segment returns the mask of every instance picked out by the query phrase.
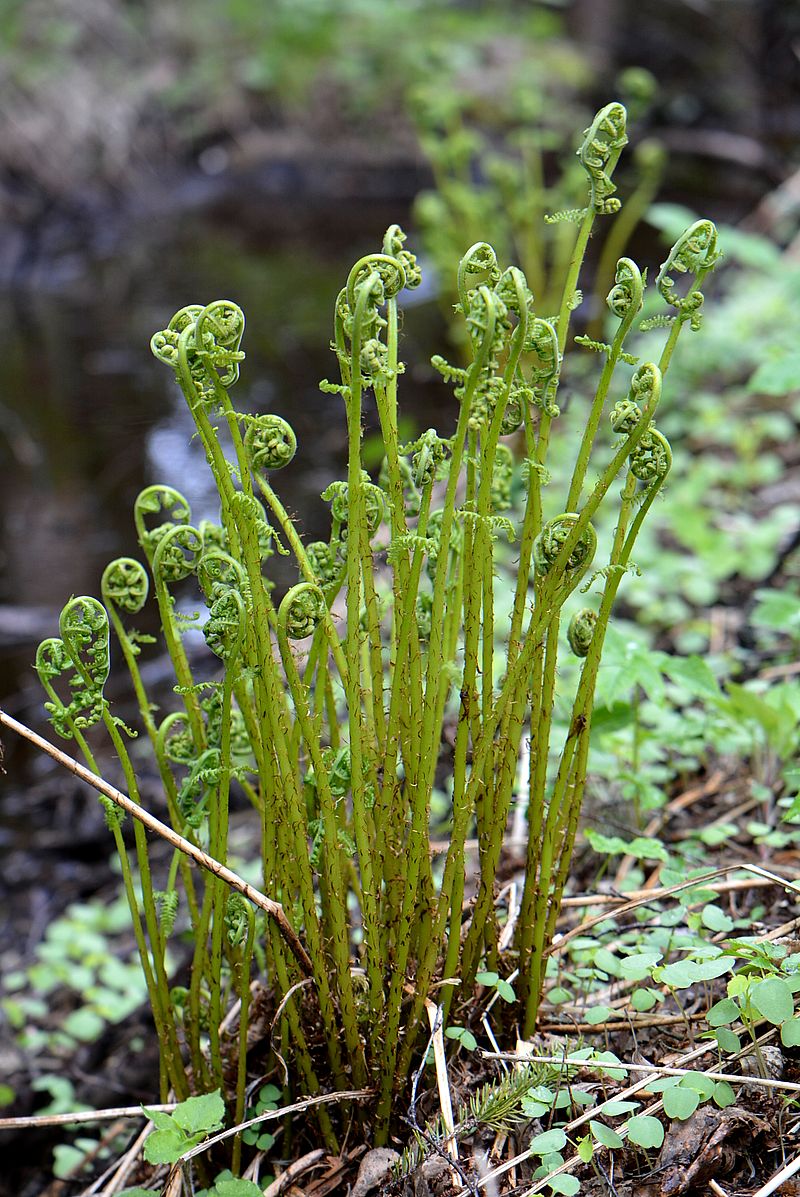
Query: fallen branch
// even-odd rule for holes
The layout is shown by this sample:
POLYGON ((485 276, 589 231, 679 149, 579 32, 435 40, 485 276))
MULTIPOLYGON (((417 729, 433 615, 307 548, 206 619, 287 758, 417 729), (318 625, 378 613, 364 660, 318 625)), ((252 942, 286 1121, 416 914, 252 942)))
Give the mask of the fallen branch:
POLYGON ((224 865, 181 836, 123 793, 29 728, 0 709, 0 723, 29 741, 69 771, 138 820, 148 829, 194 860, 199 865, 239 892, 274 920, 306 977, 312 973, 311 961, 297 934, 290 924, 282 906, 256 889, 224 865))

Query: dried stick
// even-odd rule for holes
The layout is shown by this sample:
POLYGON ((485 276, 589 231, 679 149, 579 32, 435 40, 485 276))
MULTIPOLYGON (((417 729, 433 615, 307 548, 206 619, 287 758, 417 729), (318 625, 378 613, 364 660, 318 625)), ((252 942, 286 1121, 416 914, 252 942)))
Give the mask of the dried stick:
POLYGON ((149 830, 155 833, 234 889, 238 891, 275 921, 281 933, 306 977, 312 973, 311 961, 297 934, 291 926, 281 905, 260 892, 235 873, 184 838, 121 792, 26 726, 0 710, 0 723, 29 741, 98 792, 108 798, 138 820, 149 830))

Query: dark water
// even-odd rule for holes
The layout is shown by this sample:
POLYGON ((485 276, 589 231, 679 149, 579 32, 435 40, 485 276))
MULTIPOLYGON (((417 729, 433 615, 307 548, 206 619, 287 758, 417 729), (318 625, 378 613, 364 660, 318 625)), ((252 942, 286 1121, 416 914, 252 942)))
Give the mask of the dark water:
MULTIPOLYGON (((225 297, 239 302, 247 317, 242 375, 231 397, 242 411, 275 411, 291 420, 298 438, 298 457, 276 480, 277 488, 309 540, 328 535, 328 510, 319 493, 346 469, 346 429, 342 402, 318 390, 319 379, 338 376, 330 348, 333 302, 354 260, 379 247, 385 226, 406 215, 375 203, 362 209, 334 203, 327 213, 279 210, 235 223, 230 212, 208 212, 140 226, 107 254, 63 260, 38 277, 36 288, 17 287, 0 296, 0 347, 3 372, 0 450, 0 603, 8 624, 9 606, 27 609, 13 634, 3 634, 0 691, 7 708, 33 718, 41 697, 30 667, 39 637, 56 633, 57 613, 70 594, 97 593, 104 564, 119 554, 139 556, 132 520, 132 502, 144 485, 169 481, 190 499, 194 520, 218 517, 215 491, 188 412, 170 371, 150 355, 149 339, 182 305, 225 297)), ((405 313, 402 354, 410 364, 401 388, 409 431, 451 419, 449 392, 425 365, 440 328, 434 303, 418 303, 405 313)))

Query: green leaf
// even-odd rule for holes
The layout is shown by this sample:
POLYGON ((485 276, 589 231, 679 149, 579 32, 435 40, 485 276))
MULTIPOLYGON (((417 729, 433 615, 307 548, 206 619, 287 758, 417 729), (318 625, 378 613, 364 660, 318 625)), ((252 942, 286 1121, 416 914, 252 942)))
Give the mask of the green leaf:
POLYGON ((568 1002, 572 999, 573 995, 571 991, 562 986, 557 986, 548 990, 546 995, 548 1003, 552 1005, 559 1005, 568 1002))
POLYGON ((769 1022, 774 1025, 779 1025, 792 1017, 794 1010, 793 994, 788 984, 782 979, 778 977, 769 977, 754 984, 751 991, 751 1001, 758 1012, 769 1022))
POLYGON ((731 1085, 725 1081, 719 1081, 714 1087, 712 1096, 715 1103, 719 1108, 725 1108, 733 1104, 736 1100, 736 1094, 731 1085))
POLYGON ((674 680, 683 684, 694 695, 698 697, 721 697, 721 691, 715 675, 706 661, 697 655, 688 657, 672 657, 668 658, 664 671, 674 680))
POLYGON ((185 1135, 179 1130, 156 1130, 146 1139, 144 1147, 144 1158, 150 1164, 175 1163, 185 1151, 196 1145, 192 1138, 185 1135))
POLYGON ((75 1146, 66 1144, 57 1144, 53 1152, 53 1174, 60 1179, 65 1179, 75 1172, 85 1162, 87 1153, 75 1146))
POLYGON ((796 350, 790 351, 786 350, 770 359, 761 362, 748 382, 748 390, 752 393, 775 396, 784 396, 797 389, 800 376, 800 351, 796 350))
POLYGON ((495 987, 497 992, 503 1000, 510 1004, 516 1001, 516 995, 512 985, 506 980, 501 978, 497 980, 495 987))
POLYGON ((610 1117, 630 1113, 642 1104, 637 1101, 632 1101, 617 1099, 612 1099, 602 1104, 597 1112, 610 1117))
POLYGON ((4 1083, 0 1083, 0 1108, 6 1107, 14 1102, 16 1095, 15 1090, 9 1085, 4 1083))
POLYGON ((614 1017, 614 1011, 610 1008, 606 1006, 598 1006, 587 1011, 584 1016, 585 1022, 594 1026, 605 1022, 614 1017))
POLYGON ((660 993, 650 988, 638 988, 631 993, 630 1003, 633 1009, 639 1012, 645 1012, 651 1010, 659 1001, 661 997, 660 993))
POLYGON ((547 1183, 553 1193, 562 1194, 566 1197, 572 1197, 580 1191, 580 1182, 577 1177, 567 1173, 562 1173, 550 1179, 547 1183))
POLYGON ((616 1131, 597 1120, 590 1120, 590 1128, 596 1140, 603 1146, 612 1150, 624 1146, 624 1140, 616 1131))
POLYGON ((795 1047, 800 1046, 800 1018, 794 1017, 784 1021, 781 1027, 781 1041, 784 1047, 795 1047))
POLYGON ((149 1108, 142 1106, 143 1111, 158 1130, 174 1131, 176 1127, 171 1114, 164 1111, 152 1110, 149 1108))
POLYGON ((482 986, 495 987, 499 979, 499 974, 492 971, 484 971, 476 974, 476 982, 482 986))
POLYGON ((665 1112, 669 1118, 685 1120, 693 1114, 700 1102, 700 1095, 696 1092, 678 1085, 664 1092, 663 1097, 663 1104, 665 1112))
POLYGON ((70 1035, 84 1043, 90 1043, 96 1041, 106 1025, 106 1021, 95 1011, 89 1008, 82 1008, 73 1011, 65 1018, 62 1025, 64 1030, 70 1035))
POLYGON ((741 1042, 737 1034, 724 1027, 720 1027, 715 1031, 714 1036, 720 1049, 724 1052, 735 1053, 741 1051, 741 1042))
POLYGON ((732 998, 725 998, 717 1003, 709 1009, 707 1019, 709 1026, 714 1027, 724 1026, 735 1022, 740 1016, 741 1012, 737 1003, 732 998))
POLYGON ((703 925, 713 932, 722 932, 726 933, 732 930, 734 926, 734 921, 717 906, 713 905, 707 905, 702 912, 702 919, 703 925))
POLYGON ((567 1143, 567 1137, 563 1130, 556 1128, 544 1132, 533 1138, 529 1144, 530 1153, 543 1156, 553 1152, 561 1151, 567 1143))
POLYGON ((695 979, 691 970, 691 962, 683 960, 669 964, 658 970, 657 979, 672 988, 678 989, 687 988, 694 983, 695 979))
POLYGON ((680 1086, 697 1093, 705 1100, 710 1099, 713 1094, 715 1082, 702 1073, 694 1071, 682 1077, 680 1081, 680 1086))
POLYGON ((263 1197, 263 1190, 252 1181, 240 1179, 220 1180, 218 1179, 214 1187, 214 1193, 220 1197, 263 1197))
MULTIPOLYGON (((619 1064, 619 1059, 613 1052, 608 1051, 594 1053, 591 1058, 593 1062, 605 1065, 612 1064, 619 1064)), ((598 1070, 603 1074, 614 1080, 623 1080, 628 1076, 624 1069, 609 1067, 606 1066, 598 1070)))
POLYGON ((620 960, 612 953, 604 948, 599 948, 593 955, 593 960, 597 968, 612 976, 620 976, 620 960))
POLYGON ((177 1126, 190 1133, 202 1132, 206 1133, 218 1129, 222 1126, 225 1115, 225 1106, 219 1090, 207 1094, 188 1098, 177 1106, 172 1116, 177 1126))
POLYGON ((705 981, 715 979, 731 971, 736 963, 735 958, 727 955, 719 955, 710 959, 691 963, 690 967, 695 982, 705 981))
POLYGON ((631 1142, 643 1148, 659 1148, 664 1140, 664 1128, 657 1118, 646 1115, 639 1115, 628 1120, 627 1125, 628 1137, 631 1142))
POLYGON ((620 963, 620 974, 628 980, 638 981, 650 976, 653 968, 661 958, 661 952, 648 952, 636 953, 624 958, 620 963))
POLYGON ((578 1140, 576 1149, 579 1157, 584 1163, 589 1163, 593 1157, 594 1151, 594 1145, 590 1136, 586 1136, 578 1140))

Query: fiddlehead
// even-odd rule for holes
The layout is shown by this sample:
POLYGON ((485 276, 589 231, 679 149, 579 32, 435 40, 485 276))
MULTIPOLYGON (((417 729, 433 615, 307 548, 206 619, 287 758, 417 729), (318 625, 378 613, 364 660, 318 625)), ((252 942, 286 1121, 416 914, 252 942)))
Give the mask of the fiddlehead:
MULTIPOLYGON (((362 490, 368 535, 372 537, 377 531, 386 516, 386 501, 384 493, 381 488, 369 482, 369 477, 366 471, 362 471, 362 490)), ((342 481, 334 481, 322 492, 321 497, 325 502, 330 502, 333 519, 339 527, 339 536, 346 538, 349 519, 349 484, 342 481)))
POLYGON ((388 254, 373 253, 363 257, 354 264, 348 277, 345 289, 346 300, 351 309, 355 308, 357 290, 375 273, 380 280, 380 286, 374 293, 374 301, 378 305, 398 294, 406 285, 406 274, 402 264, 397 258, 388 254))
POLYGON ((632 452, 630 458, 630 469, 636 479, 647 484, 655 483, 660 484, 669 472, 672 462, 671 448, 667 439, 658 429, 650 428, 643 435, 632 452))
POLYGON ((326 590, 340 578, 342 567, 334 545, 324 541, 317 541, 306 544, 306 555, 312 572, 319 586, 326 590))
POLYGON ((491 509, 496 512, 507 510, 512 506, 512 490, 514 459, 511 449, 506 444, 498 444, 495 453, 491 485, 491 509))
POLYGON ((206 599, 212 602, 222 593, 230 589, 234 589, 245 597, 248 587, 246 574, 241 564, 227 553, 219 549, 205 549, 197 565, 197 577, 206 599))
POLYGON ((220 550, 226 553, 230 552, 230 542, 227 531, 223 526, 208 520, 201 520, 197 528, 202 536, 204 552, 215 550, 220 550))
POLYGON ((149 582, 147 573, 142 563, 130 558, 119 558, 109 563, 103 573, 101 580, 101 596, 108 607, 113 606, 129 614, 137 614, 143 607, 148 596, 149 582))
POLYGON ((166 329, 156 332, 151 339, 151 350, 157 359, 172 367, 178 375, 189 375, 184 380, 203 402, 215 399, 217 385, 227 389, 238 380, 240 363, 246 355, 239 349, 245 325, 245 318, 237 304, 224 300, 217 300, 206 306, 189 305, 179 310, 171 319, 166 329))
POLYGON ((58 679, 74 671, 72 660, 62 640, 58 638, 48 638, 39 644, 36 655, 35 666, 39 681, 50 699, 44 705, 52 725, 57 734, 65 739, 73 739, 72 708, 72 696, 66 704, 56 691, 54 683, 58 679))
POLYGON ((675 275, 688 273, 694 275, 698 281, 715 266, 721 255, 718 245, 716 226, 709 220, 699 220, 686 229, 671 249, 656 278, 656 286, 666 302, 677 309, 678 319, 682 321, 688 319, 692 329, 696 331, 700 326, 702 317, 701 310, 704 300, 703 293, 694 285, 686 295, 681 297, 677 292, 675 275))
POLYGON ((427 429, 416 441, 404 448, 402 452, 412 454, 411 462, 414 483, 418 488, 422 489, 435 479, 442 463, 446 460, 449 449, 449 441, 442 439, 434 429, 427 429))
POLYGON ((569 646, 575 655, 582 658, 587 656, 591 645, 597 621, 597 613, 593 610, 586 607, 576 612, 572 617, 569 624, 567 634, 569 646))
POLYGON ((537 364, 533 368, 531 376, 532 398, 533 402, 552 418, 557 418, 561 411, 555 401, 561 362, 557 332, 553 324, 537 317, 533 322, 526 349, 535 355, 537 364))
POLYGON ((461 312, 466 315, 469 307, 468 294, 478 281, 494 283, 500 277, 500 273, 494 248, 486 242, 479 242, 471 246, 460 260, 457 273, 457 283, 461 312))
MULTIPOLYGON (((579 518, 577 513, 563 513, 546 523, 533 544, 533 560, 536 573, 541 577, 546 577, 558 559, 562 548, 579 518)), ((593 560, 597 544, 597 536, 590 523, 583 531, 563 566, 563 573, 571 575, 585 571, 593 560)))
POLYGON ((644 282, 641 272, 634 261, 625 257, 618 259, 615 275, 615 283, 607 295, 606 302, 612 313, 629 326, 642 306, 644 282))
POLYGON ((209 608, 209 618, 203 626, 203 633, 209 649, 229 665, 236 661, 240 654, 245 640, 247 621, 247 609, 241 594, 235 588, 222 589, 209 608))
POLYGON ((179 582, 195 572, 203 551, 203 539, 199 531, 193 526, 186 524, 168 529, 158 542, 153 558, 152 566, 155 579, 165 586, 179 582))
POLYGON ((109 630, 108 614, 100 602, 91 596, 82 596, 70 600, 62 610, 59 623, 61 636, 65 648, 75 667, 75 676, 69 681, 74 693, 70 707, 76 727, 88 727, 102 719, 105 708, 103 690, 110 671, 109 630))
POLYGON ((208 371, 224 371, 218 378, 219 383, 226 389, 235 384, 239 376, 239 365, 245 356, 240 347, 245 327, 245 316, 237 304, 226 300, 216 300, 202 309, 197 315, 195 322, 195 353, 206 365, 208 371))
POLYGON ((188 525, 191 518, 191 510, 188 502, 181 493, 168 485, 157 484, 145 488, 138 496, 134 505, 134 519, 139 543, 151 566, 159 542, 167 532, 177 525, 188 525), (149 517, 167 516, 161 522, 152 527, 148 526, 149 517))
POLYGON ((407 239, 407 235, 399 225, 395 224, 387 228, 383 244, 383 252, 400 262, 405 276, 404 287, 409 290, 414 289, 422 283, 422 273, 415 255, 403 247, 407 239))
POLYGON ((173 712, 165 717, 158 727, 156 739, 156 751, 160 760, 188 767, 197 756, 197 752, 185 712, 173 712))
POLYGON ((278 628, 287 639, 300 640, 312 635, 321 619, 325 616, 327 609, 323 593, 318 587, 310 583, 300 583, 289 590, 282 601, 278 611, 278 628))
POLYGON ((578 151, 578 156, 589 177, 590 187, 590 205, 597 214, 612 214, 620 209, 621 203, 614 195, 616 188, 611 179, 619 154, 627 143, 626 126, 627 113, 623 105, 613 101, 598 112, 591 125, 585 132, 584 139, 578 151))
POLYGON ((187 305, 179 310, 171 319, 166 329, 158 331, 151 337, 150 347, 153 354, 162 363, 170 366, 177 371, 178 367, 178 343, 180 335, 186 328, 193 327, 198 316, 203 310, 202 305, 187 305))
POLYGON ((247 426, 244 442, 248 463, 254 475, 260 475, 268 471, 280 469, 289 464, 295 456, 297 445, 296 435, 287 421, 274 414, 266 414, 247 418, 247 426))

